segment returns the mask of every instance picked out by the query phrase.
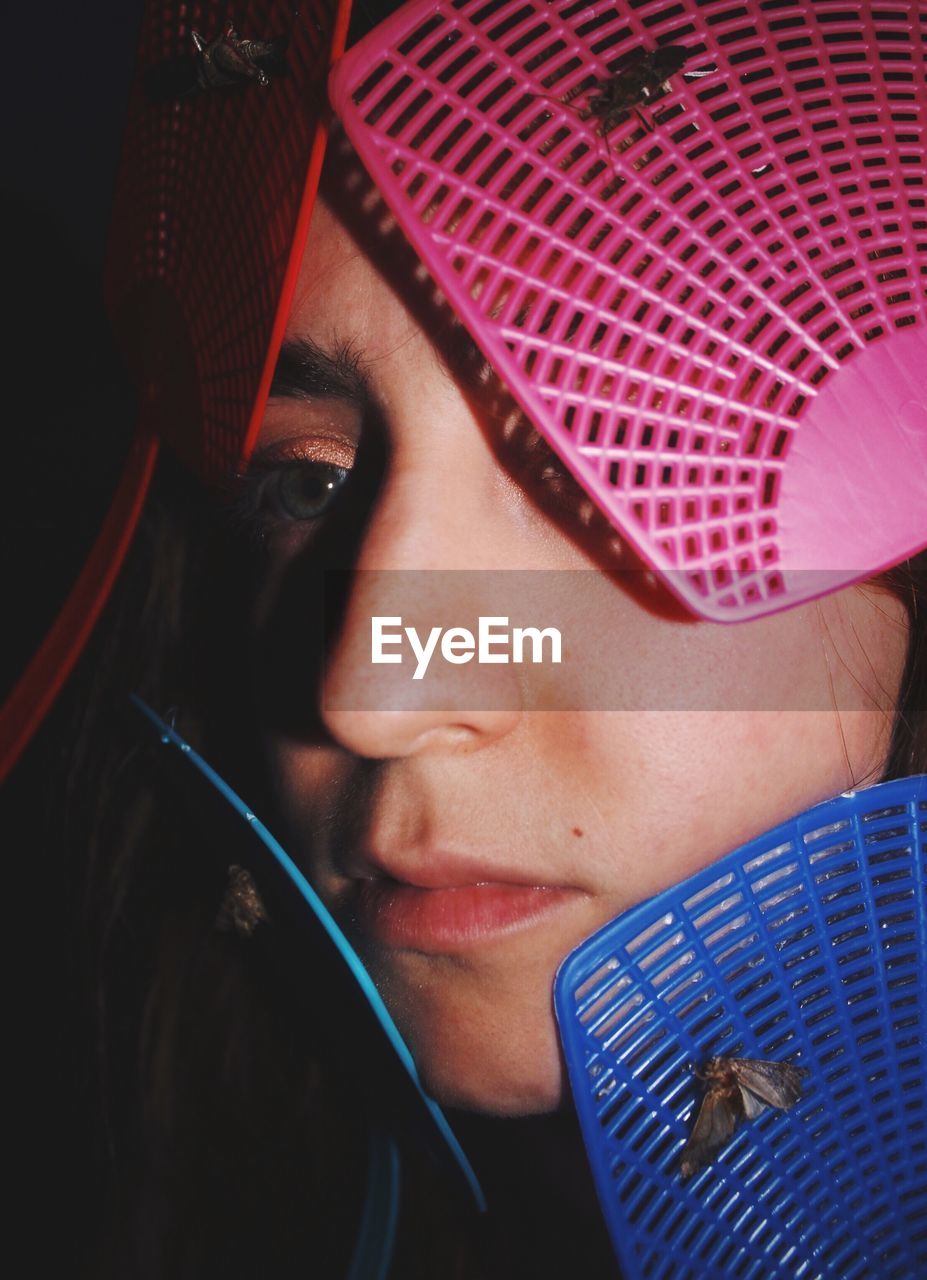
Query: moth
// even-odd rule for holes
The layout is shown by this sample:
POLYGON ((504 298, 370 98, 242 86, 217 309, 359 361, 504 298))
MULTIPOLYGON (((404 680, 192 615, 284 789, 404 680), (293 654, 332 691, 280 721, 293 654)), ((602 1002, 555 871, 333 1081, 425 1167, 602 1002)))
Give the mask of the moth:
POLYGON ((248 870, 236 864, 228 866, 228 878, 225 894, 215 921, 216 928, 222 931, 233 931, 243 938, 251 937, 259 925, 268 922, 269 918, 255 881, 248 870))
POLYGON ((742 1121, 754 1119, 769 1107, 789 1110, 801 1097, 804 1081, 810 1074, 809 1070, 784 1062, 750 1059, 712 1057, 707 1060, 703 1071, 694 1070, 695 1076, 705 1083, 705 1092, 691 1133, 681 1154, 680 1171, 683 1178, 688 1178, 711 1161, 719 1150, 726 1144, 742 1121))

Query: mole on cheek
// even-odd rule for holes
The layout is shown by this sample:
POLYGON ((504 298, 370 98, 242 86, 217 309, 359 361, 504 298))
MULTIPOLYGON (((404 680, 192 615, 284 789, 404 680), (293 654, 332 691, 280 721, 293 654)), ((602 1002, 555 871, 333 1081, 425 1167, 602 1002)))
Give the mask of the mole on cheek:
POLYGON ((582 837, 583 833, 580 827, 574 826, 572 829, 572 834, 577 837, 582 837))

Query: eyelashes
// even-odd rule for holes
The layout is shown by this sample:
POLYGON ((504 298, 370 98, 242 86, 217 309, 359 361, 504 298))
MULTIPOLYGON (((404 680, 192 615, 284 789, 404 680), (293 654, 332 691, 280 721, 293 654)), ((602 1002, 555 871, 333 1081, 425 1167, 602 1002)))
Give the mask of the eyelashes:
POLYGON ((308 532, 331 513, 351 473, 351 468, 314 460, 292 459, 273 465, 259 465, 239 478, 232 506, 232 515, 235 522, 250 531, 261 541, 284 530, 301 527, 308 532))

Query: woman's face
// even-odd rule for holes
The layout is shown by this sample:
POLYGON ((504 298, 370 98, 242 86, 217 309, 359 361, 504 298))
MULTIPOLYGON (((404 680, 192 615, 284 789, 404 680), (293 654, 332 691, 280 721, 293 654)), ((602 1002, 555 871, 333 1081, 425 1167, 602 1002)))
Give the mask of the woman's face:
POLYGON ((265 741, 285 839, 364 956, 435 1097, 448 1104, 511 1114, 553 1109, 561 1099, 562 1075, 552 1004, 553 975, 564 956, 604 922, 805 807, 880 774, 908 638, 902 606, 875 588, 851 589, 771 618, 732 626, 693 621, 663 593, 639 590, 640 576, 611 573, 617 544, 600 519, 578 518, 579 496, 553 465, 522 467, 455 362, 461 335, 441 323, 442 312, 355 175, 347 173, 334 200, 317 206, 287 336, 289 359, 269 404, 254 461, 261 482, 266 560, 255 612, 257 682, 279 691, 266 697, 265 741), (398 615, 421 632, 505 611, 506 582, 536 581, 534 624, 545 626, 545 600, 566 622, 575 678, 561 680, 556 666, 431 663, 427 681, 411 680, 411 668, 371 664, 371 617, 398 615), (302 631, 320 557, 365 570, 352 578, 320 666, 302 631), (376 482, 356 481, 364 457, 376 457, 376 482), (582 583, 594 584, 595 606, 585 609, 582 583), (333 209, 353 205, 352 231, 333 209), (293 694, 287 713, 279 714, 280 688, 293 694))

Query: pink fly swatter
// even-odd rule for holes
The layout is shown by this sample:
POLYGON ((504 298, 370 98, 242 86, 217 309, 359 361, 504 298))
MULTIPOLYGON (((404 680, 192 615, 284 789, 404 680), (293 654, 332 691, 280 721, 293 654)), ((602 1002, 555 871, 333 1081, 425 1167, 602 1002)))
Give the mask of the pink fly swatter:
POLYGON ((902 0, 888 9, 837 4, 829 0, 673 3, 665 1, 418 0, 403 7, 348 53, 332 74, 332 99, 352 142, 423 260, 524 411, 626 539, 698 616, 725 621, 767 614, 889 567, 927 544, 927 366, 924 3, 902 0))

